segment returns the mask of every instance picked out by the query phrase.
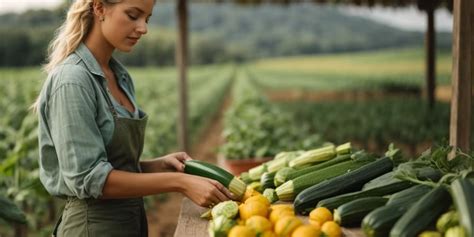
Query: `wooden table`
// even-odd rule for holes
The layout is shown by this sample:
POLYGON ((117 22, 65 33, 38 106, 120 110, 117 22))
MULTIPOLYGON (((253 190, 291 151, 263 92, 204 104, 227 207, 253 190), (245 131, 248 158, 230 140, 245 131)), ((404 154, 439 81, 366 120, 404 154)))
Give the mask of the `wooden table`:
MULTIPOLYGON (((177 226, 174 237, 209 237, 207 230, 209 221, 201 218, 200 219, 200 215, 208 209, 199 207, 187 198, 183 198, 181 209, 177 226)), ((343 230, 344 236, 349 237, 364 237, 363 233, 358 229, 348 229, 344 228, 343 230)), ((306 221, 308 216, 298 216, 302 219, 306 221)))

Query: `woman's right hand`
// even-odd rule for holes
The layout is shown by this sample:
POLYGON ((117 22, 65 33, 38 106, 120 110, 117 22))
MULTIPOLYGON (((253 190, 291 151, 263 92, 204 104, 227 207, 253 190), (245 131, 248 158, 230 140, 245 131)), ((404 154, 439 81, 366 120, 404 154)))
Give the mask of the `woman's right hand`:
POLYGON ((185 174, 184 178, 183 187, 184 187, 183 194, 189 198, 195 203, 200 206, 209 208, 215 205, 220 202, 237 198, 230 191, 217 181, 208 178, 192 175, 185 174))

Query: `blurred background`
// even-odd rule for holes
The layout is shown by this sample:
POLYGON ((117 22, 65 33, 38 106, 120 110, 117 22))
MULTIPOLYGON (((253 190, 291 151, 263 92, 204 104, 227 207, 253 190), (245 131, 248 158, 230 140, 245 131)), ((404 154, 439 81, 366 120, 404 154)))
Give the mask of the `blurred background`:
MULTIPOLYGON (((273 157, 277 152, 313 148, 325 142, 342 143, 350 141, 355 147, 382 154, 391 142, 401 148, 405 156, 414 157, 434 144, 445 144, 449 138, 449 122, 451 91, 452 12, 446 7, 440 6, 435 12, 435 76, 434 103, 427 102, 425 37, 427 26, 426 13, 413 5, 394 7, 374 6, 370 8, 361 6, 309 3, 244 5, 230 2, 189 2, 189 61, 188 84, 189 104, 188 133, 191 145, 189 152, 193 158, 218 163, 218 159, 233 160, 273 157)), ((63 201, 51 198, 43 189, 38 179, 37 118, 29 109, 47 76, 40 68, 45 61, 46 50, 55 30, 63 21, 70 1, 58 0, 0 0, 0 112, 0 196, 12 200, 26 215, 28 224, 15 224, 0 218, 0 236, 50 236, 52 228, 62 210, 63 201)), ((158 157, 177 150, 178 93, 177 70, 175 64, 176 28, 176 4, 171 1, 157 1, 150 21, 148 32, 130 54, 116 53, 116 57, 126 65, 135 81, 138 104, 150 115, 143 158, 158 157)), ((147 198, 148 217, 151 236, 174 236, 182 196, 178 194, 163 194, 147 198)))

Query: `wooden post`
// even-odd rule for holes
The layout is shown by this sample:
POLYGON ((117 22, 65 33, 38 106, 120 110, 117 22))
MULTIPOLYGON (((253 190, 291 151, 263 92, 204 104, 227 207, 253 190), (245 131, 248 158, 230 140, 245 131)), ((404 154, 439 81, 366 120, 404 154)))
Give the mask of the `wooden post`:
POLYGON ((453 5, 453 57, 452 80, 451 120, 450 123, 450 145, 460 148, 463 152, 469 152, 470 145, 471 99, 472 60, 473 55, 473 29, 471 16, 473 11, 474 4, 472 4, 472 0, 454 0, 453 5))
POLYGON ((179 146, 182 151, 189 152, 188 136, 187 129, 188 113, 187 86, 187 47, 188 43, 187 30, 187 0, 177 0, 176 12, 177 16, 177 41, 175 53, 175 60, 177 67, 178 71, 179 101, 179 111, 177 131, 178 133, 178 142, 179 146))
POLYGON ((433 109, 435 101, 436 76, 435 72, 436 44, 435 39, 434 14, 436 6, 429 4, 426 9, 427 17, 427 29, 425 37, 425 42, 426 72, 425 77, 426 75, 426 94, 429 108, 433 109))

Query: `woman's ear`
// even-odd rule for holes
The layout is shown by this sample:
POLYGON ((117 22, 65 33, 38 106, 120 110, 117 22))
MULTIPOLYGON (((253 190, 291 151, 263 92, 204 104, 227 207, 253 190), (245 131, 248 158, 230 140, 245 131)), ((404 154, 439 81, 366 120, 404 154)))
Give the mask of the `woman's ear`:
POLYGON ((104 4, 99 0, 94 0, 92 4, 93 14, 94 12, 94 18, 99 20, 100 21, 104 21, 105 17, 105 11, 104 4))

